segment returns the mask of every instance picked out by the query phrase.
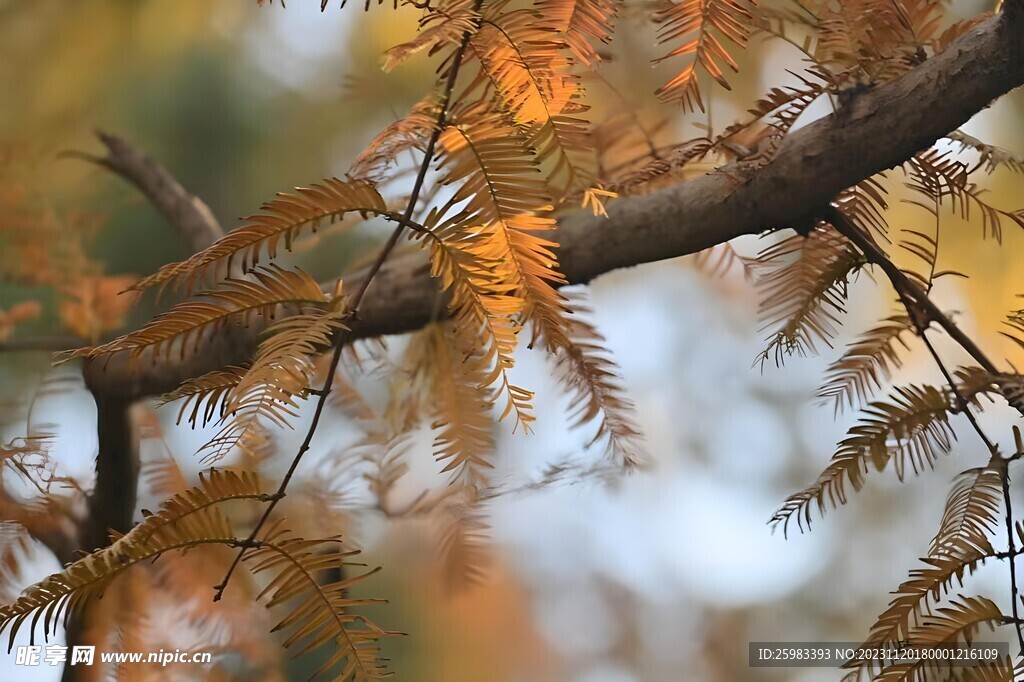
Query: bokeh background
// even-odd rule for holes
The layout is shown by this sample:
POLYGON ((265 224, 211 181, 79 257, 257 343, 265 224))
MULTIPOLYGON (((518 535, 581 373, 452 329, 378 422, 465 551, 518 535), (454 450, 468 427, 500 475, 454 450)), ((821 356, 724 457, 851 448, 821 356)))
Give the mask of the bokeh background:
MULTIPOLYGON (((804 534, 773 534, 765 523, 784 498, 814 479, 857 414, 839 415, 813 398, 825 368, 850 338, 896 309, 890 289, 864 272, 852 285, 843 334, 821 357, 791 358, 784 368, 752 364, 767 337, 758 320, 758 294, 737 263, 722 274, 684 258, 610 273, 589 287, 594 316, 637 407, 652 466, 611 486, 589 479, 501 496, 487 507, 493 557, 487 581, 452 594, 439 581, 435 538, 410 524, 364 515, 351 530, 368 563, 385 567, 366 589, 391 601, 373 614, 380 624, 409 634, 386 645, 402 680, 624 682, 839 679, 837 670, 749 669, 748 641, 859 641, 929 545, 954 473, 987 461, 981 443, 960 423, 954 452, 933 470, 900 484, 892 474, 872 475, 866 489, 804 534)), ((300 0, 260 8, 247 0, 95 0, 87 2, 0 0, 0 142, 18 179, 58 215, 84 213, 99 223, 86 247, 110 274, 145 274, 188 253, 136 191, 100 169, 57 155, 66 149, 100 153, 95 128, 122 135, 160 160, 229 227, 278 192, 340 173, 376 133, 420 98, 436 64, 418 59, 386 75, 380 70, 382 52, 414 33, 418 12, 388 6, 328 8, 300 0)), ((944 278, 934 293, 993 357, 1014 359, 1012 346, 997 333, 1004 314, 1020 306, 1023 234, 1008 227, 1002 243, 980 240, 981 225, 944 215, 940 267, 970 273, 970 279, 944 278)), ((0 355, 0 396, 11 405, 0 441, 24 434, 23 399, 33 395, 33 419, 55 425, 54 453, 62 470, 88 484, 95 445, 92 402, 69 365, 52 371, 47 352, 0 355), (64 381, 60 392, 39 389, 64 381)), ((525 351, 516 370, 520 383, 537 391, 538 426, 533 435, 503 433, 494 481, 506 487, 529 487, 552 463, 586 467, 601 455, 583 448, 587 435, 567 430, 565 406, 544 359, 525 351)), ((623 22, 613 59, 599 73, 619 89, 619 99, 595 82, 591 93, 598 108, 638 102, 643 120, 669 122, 658 133, 664 141, 697 136, 693 122, 652 96, 664 74, 650 68, 651 29, 623 22)), ((720 130, 800 59, 786 45, 754 41, 731 93, 714 92, 713 121, 720 130)), ((1023 97, 1015 92, 978 116, 964 129, 992 144, 1024 151, 1023 97)), ((325 239, 299 259, 317 276, 328 277, 387 234, 382 228, 325 239)), ((190 474, 200 470, 191 455, 203 436, 174 427, 175 411, 157 411, 170 450, 190 474)), ((1008 609, 1006 566, 993 564, 971 577, 963 593, 986 595, 1008 609)), ((26 331, 44 335, 57 327, 48 293, 0 283, 0 309, 28 297, 43 300, 45 313, 26 331)), ((1021 177, 1001 172, 986 181, 992 203, 1011 209, 1024 205, 1021 177)), ((415 450, 409 493, 438 481, 427 438, 415 450)), ((897 381, 941 381, 922 349, 913 345, 897 381)), ((13 654, 0 653, 0 679, 59 679, 58 669, 14 667, 13 654)), ((892 227, 911 228, 926 215, 899 203, 900 172, 893 171, 892 227)), ((17 578, 25 586, 58 568, 56 561, 39 550, 17 578)), ((343 446, 354 435, 338 418, 318 438, 322 451, 343 446)), ((1008 444, 1010 414, 993 407, 981 421, 1008 444)), ((966 17, 989 8, 981 2, 953 2, 953 12, 966 17)), ((734 244, 738 252, 753 256, 766 242, 750 237, 734 244)), ((176 623, 170 610, 150 615, 157 625, 176 623)), ((136 324, 154 309, 147 299, 129 321, 136 324)), ((277 441, 286 454, 297 435, 284 432, 277 441)), ((282 674, 303 680, 304 667, 292 665, 282 674)), ((175 669, 175 675, 203 680, 203 672, 175 669)), ((954 363, 967 360, 940 342, 954 363)), ((143 443, 144 458, 161 446, 143 443)))

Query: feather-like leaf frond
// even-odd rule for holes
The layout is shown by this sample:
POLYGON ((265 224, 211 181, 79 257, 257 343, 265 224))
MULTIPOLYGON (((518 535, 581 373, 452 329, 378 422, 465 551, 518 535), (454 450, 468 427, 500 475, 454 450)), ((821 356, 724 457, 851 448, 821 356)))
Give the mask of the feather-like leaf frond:
POLYGON ((933 53, 937 54, 944 51, 957 39, 993 15, 992 11, 986 11, 973 16, 969 18, 957 21, 951 24, 940 34, 929 40, 933 53))
POLYGON ((439 111, 438 96, 433 92, 412 107, 407 115, 384 128, 357 157, 348 171, 348 176, 366 178, 376 181, 384 180, 391 165, 395 163, 398 156, 406 151, 424 149, 432 132, 436 129, 439 111))
POLYGON ((981 662, 964 669, 960 676, 960 682, 1013 682, 1020 679, 1024 671, 1024 666, 1020 663, 1015 666, 1011 657, 1008 655, 994 660, 981 662))
POLYGON ((830 463, 812 486, 790 497, 769 521, 776 526, 781 522, 787 531, 789 520, 796 515, 799 528, 810 527, 812 501, 823 515, 828 506, 836 507, 847 502, 846 484, 850 484, 856 491, 864 486, 864 477, 871 466, 881 472, 893 461, 898 479, 904 480, 908 461, 915 474, 933 465, 938 456, 949 451, 955 436, 948 418, 956 410, 949 393, 930 386, 897 387, 890 397, 890 402, 876 401, 866 408, 860 420, 840 443, 830 463))
POLYGON ((558 268, 553 249, 557 244, 540 235, 554 229, 555 221, 537 213, 547 195, 543 181, 530 175, 538 172, 537 160, 524 136, 506 124, 501 117, 474 106, 457 113, 439 139, 440 162, 446 184, 459 184, 449 205, 462 205, 461 212, 435 228, 431 248, 434 275, 440 277, 443 289, 453 291, 451 305, 456 312, 455 327, 461 351, 479 365, 469 375, 488 377, 488 386, 498 382, 509 398, 503 416, 514 410, 520 423, 526 426, 533 417, 528 415, 530 394, 509 384, 504 372, 512 366, 517 331, 527 322, 533 323, 535 339, 542 337, 550 350, 567 344, 564 300, 555 288, 565 281, 558 268))
POLYGON ((866 229, 879 239, 886 240, 889 227, 884 215, 889 206, 885 198, 887 191, 881 180, 885 178, 885 173, 880 173, 875 176, 866 179, 840 193, 835 203, 844 215, 857 225, 866 229))
POLYGON ((935 35, 939 26, 941 8, 930 0, 902 0, 896 3, 889 0, 849 0, 840 4, 823 4, 818 24, 819 38, 814 54, 816 60, 835 74, 862 74, 870 83, 887 83, 902 75, 927 57, 922 45, 935 35))
POLYGON ((619 0, 539 0, 534 6, 560 33, 565 43, 579 61, 588 66, 594 65, 601 60, 598 51, 599 45, 611 42, 614 21, 619 8, 619 0))
POLYGON ((574 302, 569 336, 570 344, 558 351, 556 368, 557 376, 572 396, 571 427, 579 428, 597 421, 598 427, 588 447, 607 437, 606 451, 609 457, 626 468, 636 468, 646 460, 646 455, 639 443, 640 432, 635 422, 635 411, 632 402, 625 396, 617 375, 617 368, 603 347, 604 339, 593 325, 582 318, 590 312, 583 303, 574 302))
MULTIPOLYGON (((994 380, 1003 396, 1011 406, 1024 416, 1024 375, 1014 372, 988 378, 994 380)), ((1009 331, 1003 331, 999 333, 1024 349, 1024 308, 1010 313, 1004 322, 1009 331)))
POLYGON ((1000 392, 1006 400, 1010 406, 1017 410, 1022 415, 1024 415, 1024 375, 1011 373, 996 375, 995 380, 1000 392))
MULTIPOLYGON (((938 260, 939 240, 938 242, 939 226, 938 214, 935 214, 936 222, 934 233, 930 234, 922 230, 907 229, 902 232, 898 247, 918 258, 925 267, 921 269, 915 269, 906 265, 901 267, 904 273, 914 281, 924 292, 930 292, 937 274, 954 274, 950 272, 937 273, 936 268, 938 260)), ((918 204, 924 208, 924 204, 918 204)))
POLYGON ((219 289, 201 293, 204 300, 182 302, 155 318, 140 329, 96 347, 78 349, 66 354, 66 358, 83 357, 93 358, 120 352, 126 352, 134 359, 149 350, 154 363, 161 358, 168 358, 174 353, 180 358, 199 352, 201 343, 229 323, 248 325, 256 315, 271 319, 277 306, 289 304, 305 305, 322 304, 327 300, 324 293, 310 275, 298 269, 286 270, 274 264, 253 270, 251 279, 227 279, 219 289))
POLYGON ((644 194, 677 180, 681 172, 685 172, 688 165, 705 157, 713 148, 713 143, 709 138, 701 137, 675 146, 666 152, 650 158, 637 168, 630 165, 630 170, 613 175, 603 184, 607 189, 623 196, 644 194))
MULTIPOLYGON (((950 645, 972 641, 982 626, 994 627, 1002 624, 1003 616, 998 606, 989 599, 982 597, 961 597, 951 600, 950 605, 938 608, 936 612, 923 616, 919 625, 910 632, 907 642, 912 646, 950 645)), ((874 679, 883 682, 924 682, 938 675, 945 677, 949 670, 949 663, 923 656, 910 662, 896 662, 882 669, 874 679)))
POLYGON ((844 313, 849 279, 865 264, 864 256, 843 236, 834 231, 817 228, 805 237, 796 234, 762 250, 754 269, 762 295, 761 314, 766 323, 764 329, 777 328, 757 360, 762 364, 773 354, 777 365, 781 365, 786 356, 807 354, 815 351, 817 342, 822 341, 831 346, 830 339, 836 335, 839 314, 844 313))
POLYGON ((504 265, 490 260, 486 256, 495 249, 486 243, 495 239, 494 230, 485 228, 475 232, 461 233, 455 232, 430 242, 431 275, 439 279, 442 290, 448 292, 458 350, 464 355, 468 375, 481 377, 483 381, 478 388, 482 391, 496 385, 500 394, 506 395, 506 403, 502 413, 502 419, 514 411, 518 424, 527 430, 534 417, 531 412, 532 393, 511 384, 507 374, 514 364, 514 353, 521 324, 517 321, 523 310, 523 300, 513 293, 513 287, 497 279, 493 273, 504 265))
POLYGON ((186 421, 194 428, 198 426, 203 427, 224 417, 223 406, 227 394, 237 386, 246 372, 245 368, 229 368, 224 370, 215 370, 188 380, 176 389, 160 397, 160 405, 182 400, 176 422, 180 424, 186 413, 191 409, 186 421))
POLYGON ((285 531, 274 531, 262 540, 258 548, 245 557, 253 575, 268 574, 269 582, 259 596, 269 608, 286 607, 288 614, 273 627, 273 631, 285 633, 283 646, 294 651, 296 657, 319 650, 327 652, 326 661, 311 675, 310 680, 328 677, 343 682, 362 682, 390 677, 381 655, 379 639, 390 634, 363 616, 351 613, 351 609, 381 603, 375 599, 352 598, 348 595, 354 585, 375 573, 376 569, 324 584, 320 576, 336 574, 342 567, 354 565, 345 560, 359 552, 337 550, 338 539, 310 540, 289 536, 285 531))
POLYGON ((458 220, 464 226, 440 229, 470 229, 478 224, 489 223, 496 239, 481 242, 478 253, 491 262, 504 264, 504 268, 494 274, 511 285, 513 293, 524 301, 523 321, 535 324, 535 337, 543 336, 551 350, 566 344, 565 302, 555 287, 566 281, 559 271, 554 249, 558 244, 537 233, 552 233, 558 225, 554 220, 537 214, 537 210, 544 210, 547 193, 544 181, 535 175, 539 171, 536 158, 526 138, 505 124, 500 116, 486 113, 474 107, 454 119, 465 122, 448 127, 438 140, 442 167, 446 172, 444 183, 461 182, 452 201, 465 202, 464 213, 458 220))
POLYGON ((19 589, 16 585, 20 582, 22 567, 26 558, 30 556, 34 540, 22 524, 4 518, 3 510, 0 508, 0 602, 14 600, 19 589))
POLYGON ((204 544, 231 544, 236 540, 228 522, 215 506, 221 503, 244 499, 265 500, 256 475, 248 472, 213 471, 201 477, 199 485, 167 501, 158 513, 143 512, 145 519, 127 534, 116 538, 112 544, 80 559, 63 570, 30 587, 12 604, 0 607, 0 633, 9 626, 11 646, 21 626, 31 617, 31 630, 42 620, 46 636, 56 631, 57 625, 94 598, 98 598, 115 577, 132 565, 157 557, 167 551, 182 550, 204 544))
POLYGON ((182 492, 189 488, 189 484, 181 467, 173 456, 167 456, 146 462, 141 466, 140 476, 147 490, 152 494, 165 499, 169 498, 182 492))
POLYGON ((989 537, 999 524, 998 514, 1002 503, 1002 477, 996 469, 984 467, 964 471, 956 479, 948 497, 940 528, 932 542, 929 556, 954 556, 961 559, 965 556, 988 555, 993 551, 989 537))
POLYGON ((419 30, 415 38, 388 49, 385 53, 385 61, 382 68, 384 72, 389 72, 417 53, 428 50, 431 54, 445 45, 458 45, 465 34, 475 31, 478 27, 479 15, 473 8, 474 0, 448 0, 432 11, 428 11, 420 21, 419 30))
POLYGON ((731 90, 723 65, 738 73, 739 67, 723 43, 723 39, 742 49, 747 45, 753 26, 753 16, 750 6, 738 0, 681 0, 661 12, 658 19, 660 25, 658 39, 659 43, 684 41, 668 53, 654 61, 657 63, 680 55, 692 61, 655 93, 664 101, 680 101, 685 110, 704 110, 696 68, 698 64, 722 87, 731 90))
POLYGON ((832 363, 826 371, 826 381, 817 394, 824 402, 833 402, 836 415, 845 407, 854 407, 869 400, 874 391, 881 388, 883 380, 888 379, 893 369, 901 366, 899 351, 909 349, 903 337, 908 333, 913 333, 913 326, 908 314, 894 314, 861 335, 859 339, 848 346, 842 357, 832 363))
POLYGON ((342 180, 331 178, 307 188, 297 188, 294 194, 280 193, 277 198, 264 204, 261 213, 248 217, 244 225, 229 233, 207 248, 184 261, 163 266, 155 273, 136 282, 130 289, 139 290, 176 280, 183 281, 189 289, 212 268, 225 263, 228 273, 237 258, 244 273, 257 265, 264 250, 269 259, 275 258, 282 243, 286 250, 290 250, 295 239, 306 226, 315 231, 321 222, 336 220, 348 213, 380 215, 388 211, 386 203, 372 183, 364 180, 342 180))
POLYGON ((1000 332, 1004 336, 1020 346, 1024 349, 1024 309, 1013 311, 1006 317, 1005 324, 1010 330, 1009 332, 1000 332))
POLYGON ((1020 174, 1024 174, 1024 157, 997 146, 987 144, 963 131, 957 130, 946 135, 946 139, 957 143, 962 151, 970 150, 976 152, 979 156, 979 163, 983 165, 988 173, 992 173, 999 168, 1003 167, 1020 174))
POLYGON ((932 148, 917 154, 906 162, 905 166, 914 185, 919 191, 932 194, 942 204, 948 199, 952 210, 965 220, 970 220, 972 205, 980 213, 984 237, 990 235, 997 241, 1002 241, 1002 219, 1007 219, 1024 229, 1024 209, 1008 211, 994 207, 983 198, 984 191, 971 181, 966 163, 952 158, 950 153, 932 148))
POLYGON ((441 510, 442 534, 439 548, 443 564, 443 573, 447 588, 453 591, 481 583, 486 577, 490 559, 487 547, 489 528, 479 504, 470 493, 468 501, 457 501, 444 505, 441 510))
MULTIPOLYGON (((954 584, 962 585, 965 573, 972 572, 986 559, 986 555, 975 549, 975 553, 957 556, 941 555, 921 559, 928 567, 912 570, 908 579, 892 593, 896 596, 871 627, 863 648, 872 648, 906 640, 921 617, 929 612, 930 604, 938 603, 954 584)), ((862 660, 846 663, 843 668, 851 668, 855 671, 843 677, 844 681, 853 682, 860 679, 861 670, 871 670, 872 660, 862 660)))
POLYGON ((188 398, 194 403, 193 416, 204 401, 206 405, 205 415, 220 411, 223 428, 201 449, 207 462, 217 461, 239 443, 241 439, 263 419, 278 427, 287 427, 291 418, 295 416, 299 400, 303 399, 316 369, 313 359, 331 345, 334 335, 345 329, 341 321, 342 313, 332 310, 318 311, 287 317, 272 325, 267 331, 267 338, 260 343, 251 366, 240 377, 235 385, 223 389, 220 380, 230 378, 230 374, 221 372, 201 378, 192 385, 208 389, 205 394, 197 392, 188 398), (219 400, 219 409, 214 408, 215 400, 219 400))
MULTIPOLYGON (((203 545, 242 546, 243 540, 239 540, 219 505, 242 500, 269 501, 254 473, 214 469, 200 476, 199 485, 169 499, 156 514, 143 510, 144 521, 124 535, 116 536, 111 545, 86 556, 26 590, 15 603, 0 607, 0 632, 10 627, 10 643, 30 617, 32 631, 41 620, 47 637, 56 630, 58 624, 102 594, 118 576, 133 565, 154 560, 167 552, 184 552, 203 545)), ((346 598, 347 589, 370 573, 323 585, 317 582, 318 573, 334 568, 354 552, 324 554, 321 550, 325 544, 335 544, 338 540, 306 540, 289 536, 286 531, 274 530, 256 542, 256 547, 245 559, 253 574, 269 573, 269 582, 259 597, 272 609, 287 604, 291 610, 273 629, 289 632, 283 646, 297 649, 297 656, 331 643, 330 658, 312 677, 332 672, 336 679, 357 682, 385 677, 376 641, 387 633, 363 617, 349 613, 349 609, 376 602, 375 600, 346 598)))
POLYGON ((578 79, 571 71, 571 59, 561 53, 564 43, 548 18, 533 10, 500 11, 506 3, 497 3, 486 10, 479 30, 473 34, 467 58, 474 57, 481 65, 480 73, 468 90, 493 90, 498 110, 505 113, 513 125, 524 129, 540 161, 552 160, 552 167, 548 174, 552 186, 557 186, 559 195, 591 185, 585 159, 590 151, 588 121, 580 117, 590 109, 579 101, 581 94, 578 79))
POLYGON ((745 121, 735 123, 727 127, 716 140, 714 144, 719 145, 738 133, 762 121, 773 128, 773 134, 779 141, 792 128, 806 109, 825 93, 830 83, 829 75, 816 68, 812 68, 800 73, 789 72, 800 80, 800 85, 795 86, 773 87, 766 95, 759 99, 748 110, 749 118, 745 121))
POLYGON ((919 259, 925 267, 920 272, 909 267, 901 266, 905 273, 909 276, 927 293, 931 291, 936 277, 945 274, 960 274, 958 273, 937 273, 937 269, 941 223, 940 209, 943 194, 940 181, 927 176, 918 174, 912 181, 904 183, 908 188, 924 198, 905 199, 904 202, 920 207, 930 214, 935 226, 930 234, 920 229, 906 229, 902 231, 899 247, 919 259))
POLYGON ((491 402, 480 387, 486 386, 489 379, 480 363, 464 362, 455 347, 454 333, 449 324, 433 323, 422 330, 414 337, 407 352, 407 361, 422 393, 428 396, 435 431, 434 452, 436 459, 444 464, 443 473, 451 472, 450 484, 458 482, 477 487, 486 486, 488 470, 493 467, 491 460, 495 450, 494 423, 491 414, 491 402))
POLYGON ((751 264, 751 259, 739 253, 729 242, 726 242, 693 254, 692 263, 696 268, 712 277, 716 277, 726 274, 738 264, 742 271, 745 280, 750 282, 753 278, 753 272, 751 264))

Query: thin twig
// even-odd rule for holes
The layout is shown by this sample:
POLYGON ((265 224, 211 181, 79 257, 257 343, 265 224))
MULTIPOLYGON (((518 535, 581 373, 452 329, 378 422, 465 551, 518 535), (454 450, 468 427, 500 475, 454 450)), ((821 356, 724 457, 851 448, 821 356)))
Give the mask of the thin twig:
MULTIPOLYGON (((950 388, 957 403, 957 409, 966 416, 968 420, 985 445, 992 460, 999 459, 998 449, 983 430, 970 408, 969 404, 927 335, 925 328, 918 327, 918 334, 931 354, 950 388)), ((912 320, 915 319, 907 301, 901 294, 901 298, 912 320)))
POLYGON ((996 374, 997 370, 978 347, 929 299, 927 293, 923 291, 911 280, 848 218, 834 206, 830 206, 825 218, 838 231, 857 246, 869 261, 881 267, 896 291, 912 323, 947 382, 957 403, 958 410, 964 414, 989 451, 989 467, 996 469, 1000 476, 1004 506, 1010 579, 1012 619, 1006 619, 1014 625, 1020 649, 1024 655, 1024 632, 1019 612, 1019 596, 1015 560, 1019 553, 1013 535, 1013 517, 1010 491, 1009 462, 1019 457, 1021 452, 1006 458, 1001 457, 997 447, 983 430, 951 374, 926 333, 930 322, 935 321, 969 353, 989 374, 996 374))
POLYGON ((957 402, 957 409, 964 413, 994 459, 998 457, 998 449, 983 431, 949 371, 926 334, 930 322, 935 321, 991 375, 999 372, 977 345, 944 314, 929 298, 927 294, 903 273, 870 238, 836 207, 830 206, 824 218, 839 232, 858 247, 868 261, 879 266, 888 277, 918 334, 922 339, 950 387, 957 402))
POLYGON ((829 206, 824 213, 823 218, 831 224, 845 237, 855 244, 864 254, 868 261, 880 267, 898 291, 902 291, 908 296, 915 311, 924 318, 922 322, 936 322, 984 369, 995 376, 999 371, 972 339, 968 336, 930 300, 925 292, 902 272, 871 239, 834 206, 829 206))
POLYGON ((1022 629, 1018 603, 1020 599, 1017 585, 1015 560, 1018 555, 1018 551, 1013 536, 1013 522, 1010 489, 1010 482, 1008 470, 1008 462, 1003 460, 1001 470, 1002 491, 1005 510, 1005 523, 1008 541, 1009 568, 1011 587, 1012 612, 1016 627, 1016 631, 1020 650, 1024 656, 1024 633, 1022 629))
MULTIPOLYGON (((448 120, 450 105, 460 65, 472 34, 468 31, 464 33, 448 74, 437 123, 428 142, 406 209, 401 216, 387 216, 399 223, 382 249, 351 300, 345 317, 347 321, 357 318, 359 307, 369 286, 398 242, 406 226, 413 227, 412 217, 433 158, 436 144, 448 120)), ((348 335, 343 332, 337 335, 323 387, 316 394, 318 398, 313 417, 302 444, 284 476, 276 493, 270 496, 270 501, 259 520, 234 558, 222 582, 215 586, 214 602, 220 600, 235 569, 266 523, 277 504, 284 498, 287 488, 303 456, 308 450, 317 429, 334 382, 342 352, 348 335)), ((474 11, 478 10, 482 0, 476 0, 474 11)))

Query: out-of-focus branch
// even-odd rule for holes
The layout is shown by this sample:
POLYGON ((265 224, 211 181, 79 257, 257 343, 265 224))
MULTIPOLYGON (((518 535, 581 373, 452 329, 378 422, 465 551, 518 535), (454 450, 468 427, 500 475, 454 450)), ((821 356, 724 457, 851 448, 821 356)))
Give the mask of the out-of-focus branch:
MULTIPOLYGON (((127 394, 111 384, 96 383, 95 376, 86 372, 84 379, 96 403, 98 445, 95 486, 88 499, 88 512, 78 533, 80 548, 89 551, 109 545, 109 532, 126 533, 131 530, 137 495, 139 464, 139 437, 131 412, 132 402, 143 394, 127 394)), ((108 150, 105 158, 74 152, 65 155, 86 160, 109 169, 135 185, 165 217, 191 251, 203 250, 224 235, 222 228, 206 204, 191 194, 162 166, 121 138, 100 132, 98 136, 108 150)), ((68 623, 67 640, 76 643, 85 636, 88 612, 79 614, 68 623)), ((80 675, 78 668, 66 665, 63 678, 67 682, 77 680, 80 675)))
POLYGON ((139 464, 138 453, 138 434, 133 422, 129 403, 117 398, 109 398, 94 390, 93 395, 97 410, 97 427, 98 445, 95 486, 89 497, 88 513, 82 533, 82 548, 90 551, 109 544, 109 530, 126 533, 132 528, 132 518, 135 508, 139 464))
POLYGON ((1003 0, 1001 11, 1006 15, 1011 17, 1015 20, 1024 20, 1024 0, 1003 0))
POLYGON ((107 149, 107 155, 103 157, 77 152, 68 152, 65 156, 83 159, 106 168, 135 185, 165 217, 192 251, 201 251, 223 236, 223 230, 210 209, 201 199, 190 194, 169 172, 147 155, 122 138, 99 131, 97 135, 107 149))
POLYGON ((38 518, 26 509, 26 502, 16 498, 0 486, 0 519, 13 521, 21 525, 31 537, 39 542, 51 552, 63 564, 74 560, 78 539, 78 530, 70 516, 63 517, 58 520, 48 515, 44 515, 38 518))
MULTIPOLYGON (((561 218, 556 236, 562 270, 570 283, 584 283, 610 270, 690 254, 743 235, 786 227, 801 228, 811 224, 819 207, 826 205, 841 191, 881 171, 901 163, 966 122, 995 99, 1024 83, 1024 18, 1003 14, 982 22, 940 53, 893 83, 864 91, 839 115, 826 116, 789 135, 771 163, 739 183, 725 174, 708 174, 644 196, 610 202, 607 219, 580 212, 561 218)), ((152 362, 144 356, 135 364, 122 357, 100 358, 86 363, 85 373, 93 385, 128 396, 148 396, 172 390, 184 380, 227 365, 243 365, 253 354, 260 329, 257 323, 246 329, 235 328, 204 339, 201 352, 182 358, 174 355, 152 362)), ((410 331, 428 322, 434 309, 437 286, 421 253, 391 260, 378 273, 352 326, 351 339, 410 331)), ((366 270, 344 276, 346 287, 354 291, 367 276, 366 270)))
MULTIPOLYGON (((95 384, 95 375, 85 375, 86 384, 93 396, 97 407, 97 427, 99 446, 96 465, 96 486, 89 499, 89 515, 82 532, 82 546, 88 550, 107 545, 109 530, 125 533, 130 531, 135 504, 138 470, 138 438, 131 416, 131 403, 140 394, 128 394, 108 384, 95 384)), ((214 215, 202 200, 192 195, 161 165, 120 137, 98 131, 98 136, 107 148, 107 156, 99 157, 78 153, 71 154, 109 169, 134 184, 165 217, 191 250, 199 251, 207 247, 223 235, 223 231, 214 215)))

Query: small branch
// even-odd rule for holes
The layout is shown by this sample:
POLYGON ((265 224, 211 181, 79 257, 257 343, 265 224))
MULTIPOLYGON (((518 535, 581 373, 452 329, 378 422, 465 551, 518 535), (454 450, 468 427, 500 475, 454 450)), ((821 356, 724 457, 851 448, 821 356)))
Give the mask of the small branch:
POLYGON ((925 328, 918 325, 905 297, 901 294, 902 299, 910 317, 915 321, 919 336, 923 341, 940 370, 949 386, 956 401, 958 410, 966 416, 972 427, 986 446, 990 456, 990 466, 1000 458, 997 446, 991 440, 983 430, 972 411, 968 402, 963 395, 948 369, 928 337, 925 328))
POLYGON ((107 148, 108 152, 104 158, 78 152, 67 152, 62 156, 82 159, 108 169, 135 185, 165 217, 193 252, 197 252, 207 248, 225 233, 208 206, 200 199, 192 195, 161 165, 120 137, 97 131, 99 138, 107 148))
POLYGON ((1024 636, 1019 611, 1019 596, 1015 560, 1019 553, 1014 539, 1012 507, 1008 466, 1010 460, 1019 456, 1020 452, 1008 458, 1001 458, 997 447, 983 430, 951 374, 926 333, 930 322, 935 321, 991 374, 996 374, 997 370, 978 347, 929 299, 927 293, 922 290, 901 271, 867 235, 834 206, 830 206, 826 214, 826 220, 845 237, 857 245, 868 260, 883 269, 900 298, 916 330, 947 382, 957 403, 957 407, 967 418, 989 452, 989 467, 998 470, 1001 482, 1007 543, 1006 557, 1009 561, 1012 614, 1021 654, 1024 655, 1024 636))
POLYGON ((1001 471, 1002 491, 1005 510, 1005 524, 1008 542, 1009 569, 1011 586, 1011 605, 1020 651, 1020 655, 1024 656, 1024 629, 1022 629, 1019 608, 1020 601, 1016 573, 1016 559, 1018 552, 1013 535, 1013 524, 1012 507, 1010 491, 1010 481, 1008 471, 1008 463, 1003 461, 1001 471))
POLYGON ((831 224, 845 237, 855 244, 862 252, 869 262, 880 267, 900 294, 909 298, 909 306, 908 311, 915 324, 923 324, 926 328, 929 322, 935 322, 941 327, 984 369, 991 374, 996 375, 1000 372, 975 342, 967 335, 931 301, 925 292, 905 275, 868 236, 835 207, 830 205, 823 214, 824 219, 831 224))
MULTIPOLYGON (((461 62, 472 35, 470 31, 465 31, 448 73, 437 122, 426 147, 406 208, 401 216, 388 216, 398 224, 360 284, 349 304, 346 320, 357 319, 359 310, 370 284, 394 249, 407 225, 416 230, 416 224, 412 222, 412 217, 433 158, 436 144, 448 120, 450 105, 461 62)), ((335 339, 331 359, 323 386, 319 391, 313 418, 302 443, 278 489, 240 550, 235 556, 222 582, 215 586, 214 602, 220 600, 235 569, 266 523, 277 504, 284 498, 288 486, 302 458, 309 448, 331 391, 344 346, 348 340, 348 334, 341 332, 335 339)), ((479 11, 482 0, 475 0, 474 11, 479 11)))

